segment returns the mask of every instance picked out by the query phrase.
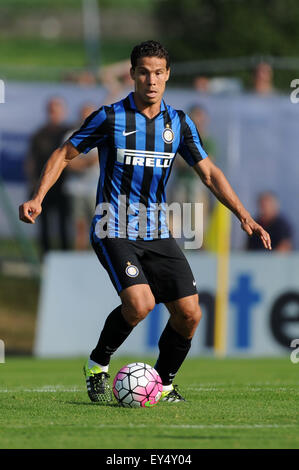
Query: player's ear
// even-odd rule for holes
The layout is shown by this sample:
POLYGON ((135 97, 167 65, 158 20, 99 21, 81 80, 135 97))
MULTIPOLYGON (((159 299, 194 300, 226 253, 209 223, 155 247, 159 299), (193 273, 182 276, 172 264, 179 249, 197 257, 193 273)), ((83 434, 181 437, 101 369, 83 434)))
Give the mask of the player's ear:
POLYGON ((166 80, 167 82, 170 76, 170 66, 166 71, 166 80))
POLYGON ((135 81, 135 68, 134 70, 131 66, 130 71, 130 75, 133 81, 134 79, 135 81))

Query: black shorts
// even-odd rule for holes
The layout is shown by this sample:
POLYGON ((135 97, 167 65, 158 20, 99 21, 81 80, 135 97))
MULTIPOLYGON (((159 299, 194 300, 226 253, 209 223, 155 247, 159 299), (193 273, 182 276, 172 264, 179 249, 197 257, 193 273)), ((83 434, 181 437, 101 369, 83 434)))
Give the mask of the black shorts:
POLYGON ((140 284, 148 284, 150 287, 157 303, 166 303, 184 297, 197 294, 196 284, 189 264, 174 238, 159 239, 147 241, 141 240, 134 241, 121 238, 107 238, 92 241, 92 245, 101 263, 107 271, 114 286, 118 294, 124 289, 133 285, 140 284))

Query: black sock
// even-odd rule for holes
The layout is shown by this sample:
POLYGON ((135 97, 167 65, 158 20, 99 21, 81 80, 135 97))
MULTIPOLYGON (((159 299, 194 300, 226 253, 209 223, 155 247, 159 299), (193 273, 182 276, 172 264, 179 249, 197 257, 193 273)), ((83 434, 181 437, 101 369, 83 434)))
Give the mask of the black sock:
POLYGON ((175 331, 170 324, 169 320, 160 338, 159 343, 160 354, 156 363, 155 368, 161 377, 163 385, 170 385, 188 353, 191 346, 191 339, 187 339, 175 331))
POLYGON ((110 361, 111 356, 125 340, 129 335, 133 329, 133 327, 127 323, 121 312, 121 305, 111 312, 107 318, 96 347, 92 352, 90 356, 90 359, 104 366, 108 365, 110 361))

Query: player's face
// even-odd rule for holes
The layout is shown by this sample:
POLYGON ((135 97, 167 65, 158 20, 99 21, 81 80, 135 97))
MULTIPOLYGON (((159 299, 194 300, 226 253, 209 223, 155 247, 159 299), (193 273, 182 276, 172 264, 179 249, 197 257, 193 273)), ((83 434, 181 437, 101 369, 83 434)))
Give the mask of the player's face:
POLYGON ((155 57, 143 57, 138 59, 135 69, 131 69, 131 76, 135 83, 135 92, 143 103, 150 105, 160 102, 162 99, 163 94, 165 90, 166 83, 169 77, 170 69, 166 69, 166 59, 155 57))

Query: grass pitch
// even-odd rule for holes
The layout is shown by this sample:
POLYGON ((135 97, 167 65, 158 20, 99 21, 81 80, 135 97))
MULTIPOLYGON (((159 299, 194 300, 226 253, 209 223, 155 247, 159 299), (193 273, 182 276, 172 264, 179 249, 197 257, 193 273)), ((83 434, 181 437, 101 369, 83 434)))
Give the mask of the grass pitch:
MULTIPOLYGON (((299 375, 299 365, 292 364, 288 356, 281 359, 190 359, 186 361, 176 380, 188 402, 175 404, 159 403, 156 407, 145 409, 122 409, 115 404, 105 406, 89 402, 82 372, 84 359, 58 360, 39 360, 30 358, 7 358, 6 364, 0 364, 0 448, 61 448, 147 449, 254 448, 299 448, 299 442, 299 375)), ((143 360, 153 365, 154 361, 147 358, 114 358, 110 370, 112 378, 120 367, 130 362, 143 360)))

